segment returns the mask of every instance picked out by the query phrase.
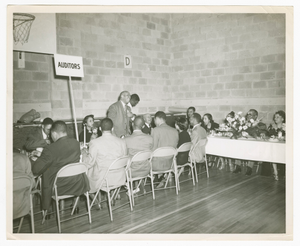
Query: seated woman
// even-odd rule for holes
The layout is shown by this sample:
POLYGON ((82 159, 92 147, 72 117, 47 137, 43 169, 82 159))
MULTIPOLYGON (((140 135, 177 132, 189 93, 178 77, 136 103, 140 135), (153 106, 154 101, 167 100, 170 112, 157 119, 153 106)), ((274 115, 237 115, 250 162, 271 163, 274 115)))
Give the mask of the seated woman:
MULTIPOLYGON (((188 124, 186 118, 177 118, 175 122, 175 128, 178 130, 179 134, 179 139, 177 147, 179 147, 183 144, 189 142, 191 142, 191 139, 189 134, 187 131, 188 124)), ((182 165, 188 162, 189 151, 184 152, 178 153, 177 158, 177 163, 178 165, 182 165)), ((183 170, 180 171, 180 172, 181 173, 183 170)))
POLYGON ((202 126, 206 131, 207 133, 211 133, 209 132, 214 131, 219 128, 219 124, 215 122, 214 121, 212 115, 208 113, 206 113, 205 115, 204 113, 202 126))
MULTIPOLYGON (((285 139, 285 118, 285 112, 281 110, 279 111, 278 111, 274 114, 273 119, 274 123, 269 126, 268 131, 270 137, 274 137, 280 139, 285 139)), ((274 178, 277 182, 278 178, 278 174, 277 165, 276 163, 273 163, 274 174, 274 178)))
POLYGON ((102 135, 101 131, 99 129, 95 128, 94 127, 94 116, 92 115, 88 115, 87 117, 86 115, 82 123, 83 129, 79 136, 79 142, 84 142, 84 135, 85 137, 85 143, 89 143, 90 141, 91 140, 96 138, 102 135), (84 126, 85 128, 85 134, 84 131, 84 126))
POLYGON ((195 107, 189 107, 187 110, 187 114, 186 112, 187 118, 187 122, 188 126, 187 129, 192 129, 192 127, 190 123, 190 119, 195 112, 196 111, 195 107))

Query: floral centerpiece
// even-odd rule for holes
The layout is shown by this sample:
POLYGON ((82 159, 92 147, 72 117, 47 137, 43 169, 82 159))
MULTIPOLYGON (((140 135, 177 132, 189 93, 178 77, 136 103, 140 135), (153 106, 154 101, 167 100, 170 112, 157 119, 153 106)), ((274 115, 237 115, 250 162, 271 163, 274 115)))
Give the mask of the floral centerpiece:
POLYGON ((242 116, 242 112, 235 113, 234 110, 227 115, 225 119, 225 123, 230 130, 228 130, 232 133, 226 135, 231 138, 235 138, 235 139, 243 137, 246 138, 250 137, 250 136, 255 138, 260 137, 264 138, 266 135, 267 131, 266 126, 265 124, 261 122, 261 119, 257 120, 252 119, 248 120, 244 117, 242 116))

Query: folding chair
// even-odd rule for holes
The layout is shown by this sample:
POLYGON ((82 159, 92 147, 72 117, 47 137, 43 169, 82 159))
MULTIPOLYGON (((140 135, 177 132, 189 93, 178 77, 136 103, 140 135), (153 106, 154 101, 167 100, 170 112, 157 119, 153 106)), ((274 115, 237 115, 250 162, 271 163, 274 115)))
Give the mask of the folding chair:
MULTIPOLYGON (((149 173, 148 173, 145 175, 144 176, 132 177, 131 166, 133 162, 138 162, 149 161, 150 157, 151 157, 152 151, 140 151, 133 156, 131 160, 130 159, 126 168, 126 174, 127 182, 129 182, 130 192, 129 196, 130 195, 132 199, 132 204, 134 207, 134 201, 133 186, 133 182, 139 180, 139 182, 138 187, 143 179, 148 177, 149 173)), ((150 163, 149 164, 150 166, 150 163)))
MULTIPOLYGON (((59 201, 65 199, 73 197, 75 197, 75 195, 63 195, 59 196, 57 190, 57 178, 61 178, 75 176, 80 174, 87 173, 87 168, 85 164, 81 163, 73 163, 65 166, 59 170, 55 178, 53 189, 55 195, 51 197, 54 199, 56 203, 57 216, 59 233, 61 233, 61 227, 60 223, 67 221, 71 219, 77 218, 82 216, 88 214, 89 220, 90 225, 91 223, 91 214, 90 209, 91 207, 89 203, 89 193, 87 190, 84 194, 86 195, 87 201, 87 206, 88 212, 84 214, 64 220, 60 221, 59 205, 59 201)), ((79 200, 79 196, 77 196, 76 199, 75 203, 72 210, 71 215, 73 215, 75 209, 78 201, 79 200)))
POLYGON ((205 148, 206 145, 208 140, 206 139, 200 139, 196 144, 190 151, 190 158, 191 162, 194 167, 195 171, 196 182, 198 183, 198 175, 202 174, 202 173, 206 173, 208 179, 209 177, 208 167, 206 155, 205 148), (203 153, 203 158, 205 162, 206 167, 206 171, 198 174, 197 175, 196 161, 197 160, 195 160, 191 157, 191 153, 196 149, 198 148, 202 148, 202 146, 204 150, 203 153))
MULTIPOLYGON (((169 175, 173 172, 175 177, 175 181, 176 195, 178 195, 178 184, 177 169, 176 160, 177 151, 175 148, 171 147, 162 147, 157 149, 151 154, 150 161, 150 171, 151 185, 152 189, 153 199, 155 199, 154 186, 153 181, 155 173, 156 174, 168 174, 168 178, 167 181, 168 181, 169 177, 169 175), (153 170, 153 166, 152 159, 156 157, 160 157, 158 158, 164 157, 168 157, 172 158, 172 162, 171 167, 165 170, 153 170)), ((166 187, 166 186, 168 182, 167 182, 166 181, 165 189, 166 187)))
MULTIPOLYGON (((111 221, 113 221, 112 211, 111 207, 111 203, 116 196, 117 196, 119 192, 121 187, 125 185, 129 191, 129 186, 128 182, 125 181, 125 183, 118 185, 114 186, 110 186, 109 183, 108 177, 110 173, 114 172, 124 172, 125 177, 126 176, 125 169, 127 165, 129 160, 129 156, 125 156, 123 157, 117 158, 109 167, 105 174, 105 175, 97 191, 91 204, 91 208, 92 207, 98 196, 100 201, 101 197, 99 193, 100 193, 100 190, 104 191, 107 193, 108 199, 109 210, 111 221), (114 195, 110 196, 110 191, 112 191, 113 189, 113 194, 114 195)), ((131 196, 129 196, 129 199, 131 211, 133 210, 132 205, 131 196)))
POLYGON ((29 200, 29 210, 24 212, 21 216, 15 217, 12 219, 16 219, 21 217, 20 221, 19 226, 13 228, 13 229, 18 228, 17 234, 18 233, 19 233, 21 229, 23 221, 25 215, 30 214, 31 219, 31 223, 32 233, 35 233, 34 220, 33 206, 32 199, 32 189, 33 183, 31 179, 27 176, 20 176, 18 177, 14 177, 13 180, 13 192, 14 192, 28 188, 29 200))
MULTIPOLYGON (((192 179, 193 181, 193 185, 195 185, 195 180, 194 173, 193 168, 194 170, 194 166, 192 162, 188 160, 188 162, 184 164, 178 165, 177 161, 175 158, 177 166, 177 172, 180 168, 180 170, 183 170, 184 167, 189 166, 191 170, 192 179)), ((192 147, 192 143, 190 142, 188 142, 183 144, 177 148, 177 152, 178 154, 184 152, 190 151, 191 147, 192 147)), ((180 171, 179 170, 178 177, 178 189, 180 192, 180 183, 179 178, 182 172, 180 171)))

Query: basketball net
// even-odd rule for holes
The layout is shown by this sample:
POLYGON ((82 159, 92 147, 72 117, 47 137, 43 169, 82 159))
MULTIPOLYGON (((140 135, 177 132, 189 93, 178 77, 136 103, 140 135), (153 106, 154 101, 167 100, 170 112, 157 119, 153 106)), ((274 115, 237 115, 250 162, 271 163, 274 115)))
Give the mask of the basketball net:
POLYGON ((36 17, 30 14, 20 13, 14 13, 13 16, 13 35, 15 44, 16 44, 19 42, 21 42, 22 46, 23 44, 28 42, 28 40, 30 33, 31 26, 35 18, 36 17))

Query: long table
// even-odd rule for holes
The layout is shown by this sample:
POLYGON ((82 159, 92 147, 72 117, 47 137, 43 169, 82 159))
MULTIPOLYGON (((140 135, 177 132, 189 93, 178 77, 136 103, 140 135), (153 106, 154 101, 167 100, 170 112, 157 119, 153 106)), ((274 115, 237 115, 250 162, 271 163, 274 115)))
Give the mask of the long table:
POLYGON ((249 160, 258 161, 262 161, 276 163, 286 163, 285 155, 286 151, 286 146, 285 142, 279 142, 261 141, 253 139, 231 139, 227 137, 215 137, 209 136, 208 141, 206 147, 206 153, 208 154, 231 158, 249 160))

